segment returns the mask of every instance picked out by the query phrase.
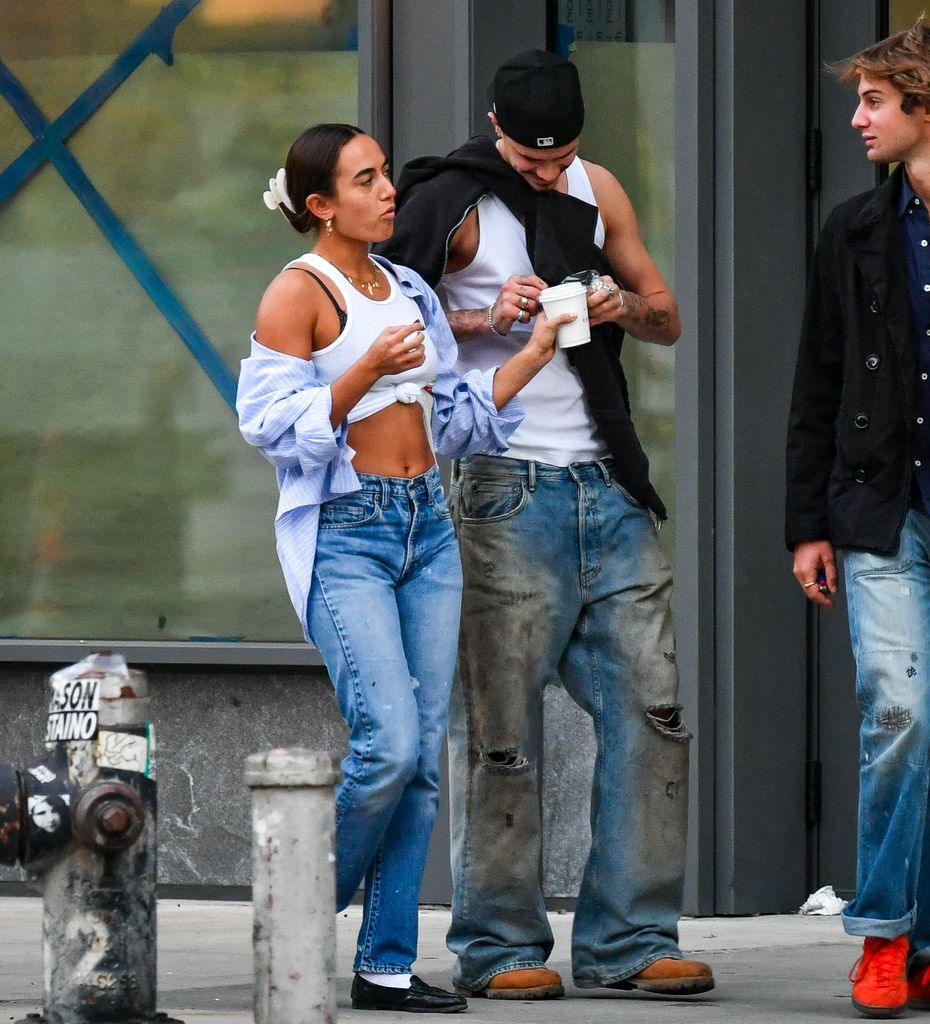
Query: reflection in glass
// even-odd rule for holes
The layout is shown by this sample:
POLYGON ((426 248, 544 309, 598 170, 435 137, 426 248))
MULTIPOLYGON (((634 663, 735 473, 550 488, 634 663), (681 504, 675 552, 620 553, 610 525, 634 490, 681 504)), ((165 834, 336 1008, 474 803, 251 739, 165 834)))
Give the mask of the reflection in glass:
MULTIPOLYGON (((608 168, 620 180, 636 211, 644 244, 674 292, 675 143, 674 134, 674 1, 666 0, 559 0, 558 44, 578 67, 585 98, 586 116, 581 156, 608 168)), ((674 349, 628 339, 624 346, 623 364, 630 383, 634 420, 650 460, 653 482, 669 508, 670 520, 659 536, 670 559, 674 556, 674 349)))
MULTIPOLYGON (((0 303, 5 320, 0 349, 5 371, 0 390, 0 635, 35 638, 299 640, 274 550, 272 523, 277 496, 272 468, 240 439, 233 413, 58 173, 47 165, 0 207, 0 303)), ((68 143, 84 170, 232 369, 246 352, 258 297, 280 266, 307 246, 280 217, 265 210, 260 195, 298 131, 315 120, 357 118, 356 3, 315 0, 204 0, 177 31, 173 67, 151 56, 68 143)), ((61 112, 160 10, 163 0, 81 1, 64 5, 38 0, 27 5, 0 5, 0 52, 49 117, 61 112)), ((31 139, 0 98, 0 131, 13 118, 0 150, 4 167, 31 139)))
POLYGON ((921 15, 928 11, 928 6, 925 0, 890 0, 889 7, 889 34, 905 30, 913 24, 921 15))

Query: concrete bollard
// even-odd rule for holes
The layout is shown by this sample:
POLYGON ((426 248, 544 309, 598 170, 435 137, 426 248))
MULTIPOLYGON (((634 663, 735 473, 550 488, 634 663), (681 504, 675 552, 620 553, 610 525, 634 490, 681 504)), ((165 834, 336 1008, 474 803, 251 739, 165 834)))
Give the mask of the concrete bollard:
POLYGON ((256 1024, 333 1024, 336 1019, 335 984, 335 821, 333 788, 340 776, 336 761, 327 753, 291 748, 251 755, 246 761, 245 782, 252 790, 253 827, 254 1007, 256 1024))

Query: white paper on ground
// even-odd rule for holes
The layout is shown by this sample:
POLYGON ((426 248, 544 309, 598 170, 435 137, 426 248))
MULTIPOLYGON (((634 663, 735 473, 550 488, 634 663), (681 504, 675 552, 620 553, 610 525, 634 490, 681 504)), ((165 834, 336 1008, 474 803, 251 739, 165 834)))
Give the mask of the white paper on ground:
POLYGON ((840 914, 848 901, 837 896, 832 885, 825 885, 811 894, 799 908, 798 913, 802 915, 815 916, 832 916, 840 914))

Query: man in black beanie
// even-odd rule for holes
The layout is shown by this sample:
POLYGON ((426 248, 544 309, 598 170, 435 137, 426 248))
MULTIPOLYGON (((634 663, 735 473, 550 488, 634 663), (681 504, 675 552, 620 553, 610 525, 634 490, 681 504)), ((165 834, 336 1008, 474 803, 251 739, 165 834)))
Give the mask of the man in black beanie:
POLYGON ((551 53, 537 50, 517 55, 497 70, 490 92, 490 120, 498 140, 474 138, 446 157, 415 160, 400 174, 395 234, 378 251, 419 271, 437 289, 460 346, 460 370, 489 375, 527 341, 542 290, 576 274, 586 282, 591 342, 562 350, 514 400, 512 411, 523 418, 505 440, 505 454, 469 454, 454 467, 451 503, 462 556, 465 584, 457 677, 450 719, 454 915, 447 942, 457 957, 453 983, 466 996, 523 999, 562 996, 561 976, 544 966, 553 946, 541 885, 541 832, 538 764, 543 689, 556 672, 575 701, 591 715, 598 747, 592 786, 592 845, 578 897, 572 943, 573 980, 577 986, 637 989, 677 996, 708 991, 715 984, 708 965, 683 959, 677 939, 685 855, 689 734, 682 720, 670 609, 671 571, 655 535, 666 509, 649 481, 648 463, 632 424, 620 351, 625 330, 644 341, 672 345, 681 331, 676 302, 640 239, 635 213, 621 185, 607 170, 577 157, 585 110, 576 66, 551 53))

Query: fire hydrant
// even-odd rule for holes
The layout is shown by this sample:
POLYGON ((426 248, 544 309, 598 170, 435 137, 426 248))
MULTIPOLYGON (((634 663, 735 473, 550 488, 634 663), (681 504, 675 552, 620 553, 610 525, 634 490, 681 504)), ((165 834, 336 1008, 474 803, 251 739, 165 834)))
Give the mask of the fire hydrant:
POLYGON ((25 769, 0 764, 0 863, 20 863, 43 896, 44 1014, 28 1016, 21 1024, 181 1024, 156 1011, 156 819, 155 748, 146 675, 128 668, 120 655, 96 654, 51 676, 45 755, 25 769))

